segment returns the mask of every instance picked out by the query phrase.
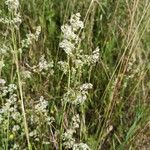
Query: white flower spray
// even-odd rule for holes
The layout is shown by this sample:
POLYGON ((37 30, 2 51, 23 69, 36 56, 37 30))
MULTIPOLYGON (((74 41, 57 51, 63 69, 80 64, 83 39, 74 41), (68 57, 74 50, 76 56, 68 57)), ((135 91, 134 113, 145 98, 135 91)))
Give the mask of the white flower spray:
MULTIPOLYGON (((91 66, 97 63, 99 59, 99 49, 98 47, 93 51, 91 55, 84 54, 83 50, 80 49, 81 40, 79 36, 79 31, 84 28, 84 24, 83 23, 80 19, 81 16, 80 13, 76 13, 78 14, 73 14, 70 19, 68 24, 63 25, 61 28, 62 34, 62 38, 63 38, 59 45, 60 49, 61 47, 67 55, 67 61, 59 61, 58 64, 63 72, 64 74, 68 76, 68 85, 66 93, 64 94, 62 99, 62 103, 64 107, 64 111, 67 104, 71 104, 71 107, 76 113, 77 109, 76 111, 77 106, 82 108, 88 98, 88 90, 92 89, 93 85, 90 83, 83 83, 85 84, 80 83, 80 78, 82 73, 84 72, 85 66, 91 66)), ((69 149, 71 148, 74 150, 88 150, 90 149, 87 144, 81 142, 77 142, 75 137, 73 136, 78 133, 76 132, 83 129, 82 128, 82 124, 84 123, 80 122, 80 115, 75 113, 72 118, 71 124, 69 126, 63 134, 63 145, 65 149, 69 149)), ((73 115, 71 113, 67 115, 69 116, 73 115)))

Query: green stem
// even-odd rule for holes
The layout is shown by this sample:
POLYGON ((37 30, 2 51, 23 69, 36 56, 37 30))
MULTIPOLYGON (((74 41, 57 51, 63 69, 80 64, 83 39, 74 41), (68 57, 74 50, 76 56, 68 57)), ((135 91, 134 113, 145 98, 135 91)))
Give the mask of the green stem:
POLYGON ((13 49, 14 57, 16 58, 14 58, 16 66, 16 70, 18 79, 18 83, 20 96, 21 103, 21 107, 23 115, 23 119, 25 131, 27 141, 28 145, 28 149, 30 150, 32 149, 30 144, 29 135, 27 123, 26 118, 25 108, 24 105, 23 94, 22 83, 20 75, 20 70, 19 66, 18 53, 17 48, 16 39, 13 27, 11 31, 12 37, 13 49))

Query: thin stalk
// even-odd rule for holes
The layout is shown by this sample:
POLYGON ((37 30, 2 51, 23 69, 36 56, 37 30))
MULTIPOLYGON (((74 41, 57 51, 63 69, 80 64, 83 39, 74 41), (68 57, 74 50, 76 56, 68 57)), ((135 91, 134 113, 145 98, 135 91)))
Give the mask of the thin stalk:
POLYGON ((6 150, 8 150, 8 146, 9 138, 9 122, 10 116, 10 112, 8 112, 8 116, 7 127, 7 137, 6 141, 7 139, 6 146, 6 150))
POLYGON ((19 90, 20 97, 21 103, 21 107, 23 115, 23 119, 25 131, 27 141, 28 145, 28 149, 30 150, 32 149, 30 144, 29 135, 27 123, 26 118, 25 108, 24 105, 23 94, 22 83, 20 75, 20 70, 19 65, 18 54, 16 42, 16 38, 15 36, 14 29, 12 29, 11 32, 12 36, 13 50, 14 55, 15 59, 16 69, 18 82, 19 90))
MULTIPOLYGON (((67 104, 67 102, 64 102, 62 116, 60 120, 61 121, 60 125, 61 123, 60 132, 60 148, 59 146, 60 150, 62 150, 62 140, 63 128, 63 124, 64 116, 67 104)), ((70 57, 67 57, 68 67, 69 65, 68 76, 68 89, 66 90, 69 90, 70 89, 71 77, 70 62, 70 57)))

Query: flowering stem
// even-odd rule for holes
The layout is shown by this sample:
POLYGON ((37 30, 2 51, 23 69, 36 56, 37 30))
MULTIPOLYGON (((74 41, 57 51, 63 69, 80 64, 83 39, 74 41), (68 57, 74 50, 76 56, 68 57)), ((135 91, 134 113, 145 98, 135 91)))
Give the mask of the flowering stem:
POLYGON ((63 110, 61 120, 60 118, 61 122, 60 133, 60 145, 59 149, 62 150, 62 142, 63 128, 63 124, 64 116, 67 104, 67 103, 66 101, 63 107, 63 110))
POLYGON ((10 112, 8 112, 8 116, 7 127, 7 137, 6 150, 8 150, 8 146, 9 136, 9 123, 10 119, 9 121, 10 117, 10 112))
POLYGON ((71 76, 70 63, 70 58, 69 55, 67 59, 68 61, 69 70, 67 71, 69 71, 68 76, 68 89, 70 89, 70 86, 71 76))
MULTIPOLYGON (((64 102, 63 108, 63 112, 61 113, 63 113, 61 118, 61 122, 60 135, 60 148, 59 146, 60 150, 62 150, 62 140, 63 128, 63 124, 64 116, 67 104, 67 102, 64 102)), ((71 76, 70 63, 70 58, 68 55, 67 59, 69 68, 68 73, 68 91, 70 88, 71 76)))

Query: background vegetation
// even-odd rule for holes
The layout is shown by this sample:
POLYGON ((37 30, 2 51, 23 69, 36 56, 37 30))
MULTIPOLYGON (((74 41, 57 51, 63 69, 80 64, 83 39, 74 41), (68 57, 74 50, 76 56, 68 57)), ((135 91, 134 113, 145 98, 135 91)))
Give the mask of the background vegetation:
MULTIPOLYGON (((91 150, 112 150, 131 149, 148 150, 150 146, 150 109, 149 105, 150 99, 150 21, 150 0, 51 0, 20 0, 18 11, 21 17, 21 23, 15 27, 14 24, 7 24, 0 20, 0 75, 1 81, 0 86, 0 119, 0 150, 9 149, 35 149, 40 150, 67 149, 64 144, 63 134, 70 128, 70 123, 72 118, 75 114, 79 114, 80 122, 79 127, 73 135, 76 143, 86 143, 91 150), (61 30, 61 25, 68 23, 72 14, 81 13, 81 19, 84 23, 84 28, 79 31, 79 35, 81 39, 80 48, 85 54, 89 55, 99 46, 99 61, 94 65, 86 66, 75 75, 78 79, 72 75, 68 82, 69 74, 64 72, 59 69, 58 62, 67 60, 67 56, 65 52, 59 45, 63 38, 61 30), (88 91, 88 97, 84 104, 73 106, 69 102, 62 103, 63 96, 72 86, 75 91, 75 85, 80 85, 85 83, 91 83, 94 87, 88 91), (2 111, 7 101, 13 93, 17 94, 15 104, 10 105, 17 106, 16 110, 21 114, 16 120, 10 117, 13 112, 9 111, 4 115, 2 111), (24 47, 22 45, 22 41, 27 38, 28 33, 35 33, 38 26, 42 29, 37 41, 34 37, 31 43, 24 47), (35 68, 42 56, 51 64, 50 69, 42 73, 35 68), (35 107, 41 107, 36 105, 43 97, 48 101, 48 105, 45 105, 46 112, 36 113, 35 107), (9 89, 9 84, 15 84, 17 89, 13 88, 13 92, 9 91, 6 95, 2 95, 2 78, 9 89), (15 123, 21 127, 17 130, 12 130, 15 123), (25 78, 22 73, 29 74, 30 77, 25 78), (45 116, 51 120, 49 124, 45 120, 45 116), (33 123, 30 122, 32 117, 35 117, 33 123), (36 135, 32 132, 36 129, 36 135), (8 52, 3 54, 4 49, 8 52)), ((1 18, 13 18, 15 14, 9 11, 5 1, 0 1, 1 18)), ((71 68, 72 63, 70 59, 69 66, 71 68)), ((11 106, 7 108, 10 110, 11 106)))

